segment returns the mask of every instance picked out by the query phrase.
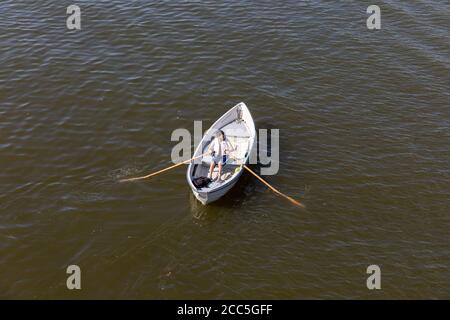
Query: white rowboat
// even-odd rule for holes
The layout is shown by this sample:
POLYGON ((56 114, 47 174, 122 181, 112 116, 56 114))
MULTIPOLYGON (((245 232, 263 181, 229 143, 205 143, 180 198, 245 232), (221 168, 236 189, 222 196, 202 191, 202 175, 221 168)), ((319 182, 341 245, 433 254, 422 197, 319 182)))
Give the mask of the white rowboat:
MULTIPOLYGON (((207 204, 217 200, 227 193, 236 183, 244 171, 242 165, 247 163, 250 155, 254 147, 256 132, 253 119, 245 103, 241 102, 229 110, 212 125, 205 134, 196 149, 193 158, 198 157, 207 152, 209 145, 213 140, 216 132, 221 129, 225 134, 226 138, 235 149, 231 154, 223 168, 221 177, 211 183, 206 187, 197 189, 192 182, 194 178, 207 176, 209 171, 211 156, 205 156, 190 163, 187 170, 187 181, 197 199, 203 204, 207 204)), ((218 169, 216 165, 213 175, 213 179, 217 177, 218 169)))

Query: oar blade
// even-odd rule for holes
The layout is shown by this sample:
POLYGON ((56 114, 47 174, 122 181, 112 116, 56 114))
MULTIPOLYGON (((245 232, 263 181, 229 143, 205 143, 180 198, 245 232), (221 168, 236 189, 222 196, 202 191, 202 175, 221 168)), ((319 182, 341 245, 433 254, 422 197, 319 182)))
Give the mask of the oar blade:
POLYGON ((291 197, 286 195, 278 190, 272 186, 266 181, 254 172, 248 167, 244 164, 243 167, 247 170, 264 184, 275 193, 285 198, 293 204, 299 207, 304 208, 305 208, 305 206, 296 200, 291 197))
POLYGON ((301 203, 289 196, 286 196, 286 197, 290 202, 299 207, 304 208, 306 207, 301 203))

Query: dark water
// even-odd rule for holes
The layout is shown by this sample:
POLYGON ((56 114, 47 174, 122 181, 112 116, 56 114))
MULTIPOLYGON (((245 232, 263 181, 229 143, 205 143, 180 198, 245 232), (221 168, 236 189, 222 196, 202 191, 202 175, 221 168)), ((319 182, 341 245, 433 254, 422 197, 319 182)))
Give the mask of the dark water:
POLYGON ((82 31, 66 30, 66 9, 73 1, 4 1, 0 2, 0 296, 4 298, 396 298, 450 298, 450 196, 449 139, 450 4, 446 1, 238 1, 75 1, 82 9, 82 31), (120 178, 143 174, 170 165, 171 132, 178 127, 193 130, 193 120, 203 120, 206 128, 228 108, 244 100, 254 115, 257 128, 279 128, 281 137, 280 172, 266 180, 306 204, 307 210, 299 210, 275 195, 247 173, 224 199, 206 208, 193 198, 185 180, 185 169, 178 168, 152 180, 125 184, 116 182, 120 178), (82 291, 69 291, 66 287, 66 267, 74 263, 82 268, 82 291), (381 266, 383 290, 369 291, 366 287, 366 268, 373 263, 381 266), (382 29, 376 32, 366 29, 366 7, 377 3, 382 9, 382 29))

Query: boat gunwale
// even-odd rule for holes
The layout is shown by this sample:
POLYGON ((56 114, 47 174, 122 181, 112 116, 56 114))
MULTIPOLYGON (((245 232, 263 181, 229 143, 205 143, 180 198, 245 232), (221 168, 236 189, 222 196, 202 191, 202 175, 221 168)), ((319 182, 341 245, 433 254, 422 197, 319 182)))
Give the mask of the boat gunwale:
POLYGON ((196 157, 199 152, 204 151, 201 148, 203 144, 211 129, 219 123, 232 111, 239 106, 245 108, 253 124, 251 129, 249 125, 245 120, 245 124, 250 133, 249 140, 251 140, 251 144, 248 149, 247 155, 243 160, 242 164, 239 165, 241 168, 240 172, 233 178, 223 183, 216 188, 210 189, 210 191, 202 191, 194 186, 191 180, 191 168, 193 163, 192 160, 189 164, 186 175, 187 177, 188 183, 192 190, 198 193, 204 193, 209 194, 214 193, 223 189, 230 185, 232 183, 236 183, 243 173, 242 166, 247 163, 255 142, 256 130, 254 126, 254 121, 252 116, 248 108, 244 102, 241 102, 231 108, 226 112, 210 126, 203 136, 194 153, 193 157, 196 157))

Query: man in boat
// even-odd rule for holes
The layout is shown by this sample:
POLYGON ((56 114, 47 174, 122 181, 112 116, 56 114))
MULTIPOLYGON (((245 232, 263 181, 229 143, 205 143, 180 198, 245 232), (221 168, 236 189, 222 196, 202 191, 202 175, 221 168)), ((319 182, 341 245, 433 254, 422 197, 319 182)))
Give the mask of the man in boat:
POLYGON ((208 175, 208 178, 212 179, 212 174, 214 169, 217 164, 218 166, 218 172, 217 179, 219 182, 221 178, 222 168, 225 164, 230 153, 236 149, 232 147, 230 142, 227 140, 223 131, 219 130, 216 134, 215 139, 211 143, 208 148, 208 153, 211 154, 212 158, 208 175))

